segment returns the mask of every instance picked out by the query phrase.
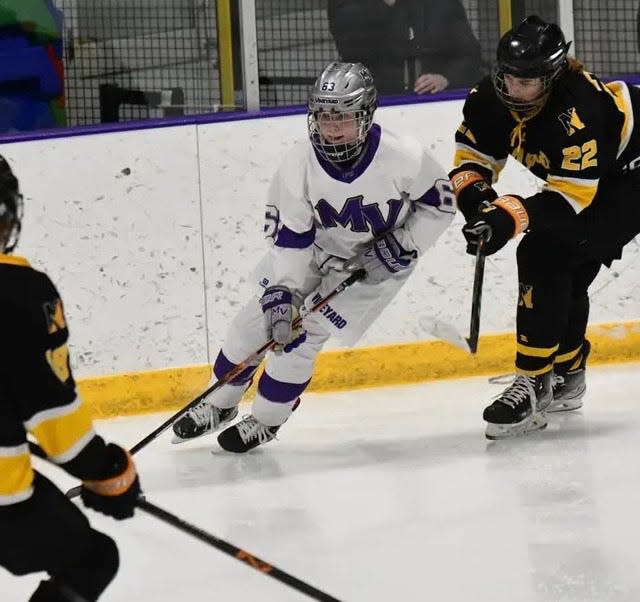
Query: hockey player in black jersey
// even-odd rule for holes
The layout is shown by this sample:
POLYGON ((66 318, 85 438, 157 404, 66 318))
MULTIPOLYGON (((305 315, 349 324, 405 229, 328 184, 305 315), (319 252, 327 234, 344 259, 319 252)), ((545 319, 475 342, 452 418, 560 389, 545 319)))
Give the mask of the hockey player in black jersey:
POLYGON ((82 512, 44 476, 32 468, 27 438, 27 432, 36 439, 49 458, 70 474, 83 480, 81 496, 86 506, 120 519, 132 516, 140 488, 135 466, 128 452, 113 443, 108 444, 94 432, 91 419, 77 392, 69 364, 68 333, 61 298, 48 276, 30 267, 27 259, 11 254, 20 235, 23 201, 18 182, 5 159, 0 156, 0 330, 2 337, 0 348, 0 565, 15 575, 45 571, 51 577, 41 583, 30 599, 34 602, 85 602, 97 600, 117 572, 119 560, 116 544, 111 538, 93 529, 82 512))
POLYGON ((480 238, 486 238, 485 254, 497 253, 513 236, 524 233, 517 250, 518 281, 516 379, 484 412, 487 438, 499 439, 546 427, 548 412, 579 408, 585 391, 585 366, 590 347, 585 337, 589 308, 588 288, 601 267, 621 257, 622 248, 640 232, 640 152, 640 90, 619 81, 605 84, 568 56, 569 45, 559 27, 531 15, 500 39, 494 71, 469 93, 464 106, 463 121, 456 133, 456 153, 451 178, 459 206, 467 221, 463 229, 468 252, 475 254, 480 238), (545 183, 540 192, 526 198, 516 193, 498 196, 492 186, 510 154, 545 183))

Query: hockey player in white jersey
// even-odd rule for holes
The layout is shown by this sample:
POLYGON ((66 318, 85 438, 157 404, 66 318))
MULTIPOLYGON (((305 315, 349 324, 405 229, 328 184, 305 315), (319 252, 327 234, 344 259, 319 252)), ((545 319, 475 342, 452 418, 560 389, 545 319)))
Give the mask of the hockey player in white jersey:
MULTIPOLYGON (((251 414, 222 431, 217 438, 222 448, 240 454, 273 439, 281 425, 288 419, 311 379, 316 358, 328 338, 337 336, 345 346, 354 344, 404 285, 417 263, 451 222, 457 208, 445 171, 416 139, 396 135, 372 122, 378 99, 372 76, 363 64, 335 62, 326 67, 313 86, 308 100, 308 128, 310 143, 295 145, 283 159, 268 191, 265 231, 272 246, 255 271, 258 293, 234 318, 214 365, 212 383, 249 357, 272 337, 278 346, 266 354, 265 369, 259 380, 251 414), (349 276, 344 264, 364 267, 367 276, 331 300, 330 305, 317 312, 304 312, 349 276), (297 315, 303 315, 302 329, 291 329, 297 315)), ((235 379, 216 390, 173 424, 176 443, 208 433, 230 424, 238 414, 237 407, 258 366, 248 366, 235 379)))

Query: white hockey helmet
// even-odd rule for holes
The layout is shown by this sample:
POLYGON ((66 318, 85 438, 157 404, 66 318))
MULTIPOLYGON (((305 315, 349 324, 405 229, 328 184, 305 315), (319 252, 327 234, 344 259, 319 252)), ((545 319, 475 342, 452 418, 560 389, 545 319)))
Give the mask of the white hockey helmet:
POLYGON ((358 156, 364 147, 373 121, 373 115, 377 107, 377 93, 371 72, 361 63, 349 63, 333 62, 327 66, 318 78, 310 92, 308 100, 308 130, 310 139, 317 152, 330 162, 337 163, 348 161, 358 156), (324 139, 321 134, 319 120, 327 113, 345 120, 356 120, 356 133, 355 138, 346 142, 334 143, 324 139))

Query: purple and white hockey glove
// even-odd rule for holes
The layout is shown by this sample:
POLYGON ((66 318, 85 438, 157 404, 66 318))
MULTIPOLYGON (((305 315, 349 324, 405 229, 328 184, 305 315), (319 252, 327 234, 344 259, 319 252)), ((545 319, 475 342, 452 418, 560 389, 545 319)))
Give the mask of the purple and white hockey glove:
POLYGON ((358 263, 366 272, 365 282, 369 284, 378 284, 386 280, 397 273, 410 268, 417 259, 417 253, 414 251, 408 251, 403 248, 393 233, 390 232, 373 241, 370 245, 358 259, 358 263))
POLYGON ((285 286, 276 285, 266 289, 260 300, 260 304, 264 315, 265 329, 269 338, 273 338, 276 344, 273 349, 276 353, 281 352, 289 352, 305 340, 306 334, 301 327, 294 329, 292 325, 298 314, 294 301, 294 297, 289 288, 285 286))

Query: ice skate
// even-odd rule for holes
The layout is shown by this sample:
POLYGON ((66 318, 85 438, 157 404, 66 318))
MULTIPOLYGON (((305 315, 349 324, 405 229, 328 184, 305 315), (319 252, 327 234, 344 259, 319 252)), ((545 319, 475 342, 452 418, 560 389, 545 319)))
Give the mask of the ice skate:
MULTIPOLYGON (((218 437, 218 441, 221 447, 227 451, 235 453, 244 453, 274 439, 278 431, 282 425, 272 426, 268 426, 261 423, 252 415, 245 415, 242 420, 224 430, 218 437)), ((296 410, 301 402, 299 397, 293 405, 292 412, 296 410)))
POLYGON ((204 400, 180 417, 173 425, 174 437, 171 443, 181 443, 219 430, 221 427, 235 419, 238 413, 238 408, 234 407, 226 409, 221 409, 214 406, 207 401, 204 400))
POLYGON ((500 396, 489 406, 484 410, 483 418, 488 424, 484 435, 491 440, 507 438, 546 428, 547 424, 546 410, 552 401, 551 372, 545 374, 534 377, 517 374, 512 384, 504 390, 500 396))
POLYGON ((553 395, 554 399, 547 410, 549 413, 573 410, 581 408, 583 404, 582 400, 586 392, 586 361, 590 351, 590 345, 589 341, 585 340, 582 352, 582 358, 579 365, 575 368, 564 371, 554 369, 552 384, 553 386, 553 395))
POLYGON ((271 427, 264 425, 251 415, 247 415, 239 422, 227 428, 218 435, 218 442, 221 447, 227 451, 235 453, 244 453, 274 439, 281 425, 271 427))

